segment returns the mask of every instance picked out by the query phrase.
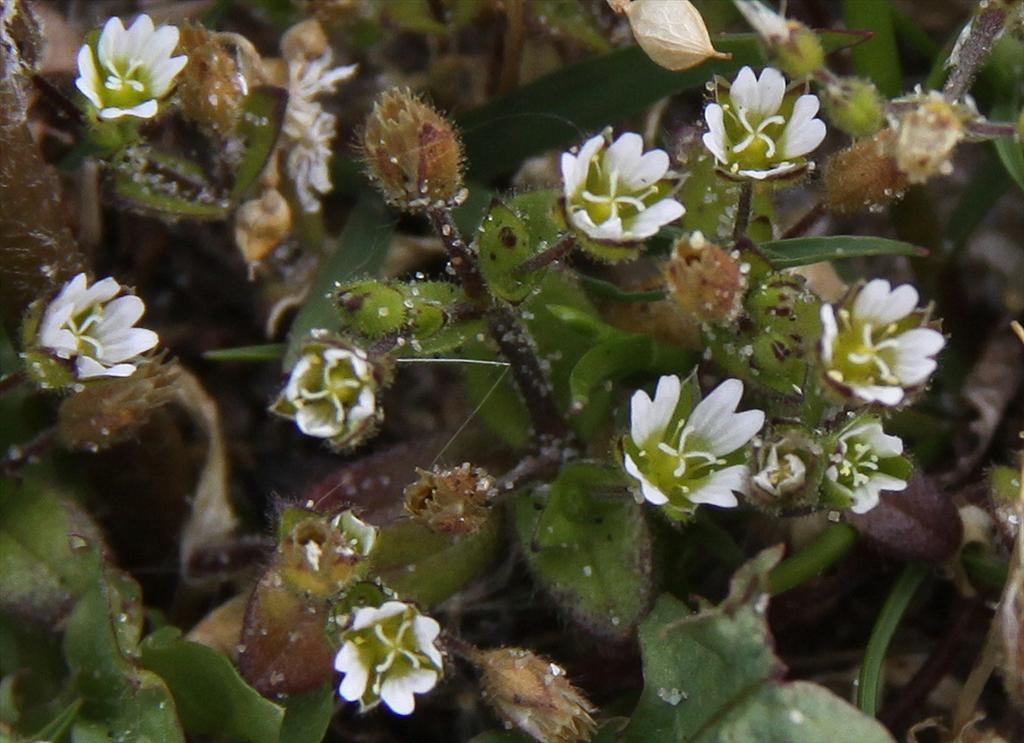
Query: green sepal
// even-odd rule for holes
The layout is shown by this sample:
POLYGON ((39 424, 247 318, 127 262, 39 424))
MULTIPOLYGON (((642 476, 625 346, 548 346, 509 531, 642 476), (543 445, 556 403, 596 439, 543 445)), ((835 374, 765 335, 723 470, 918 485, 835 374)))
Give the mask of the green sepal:
POLYGON ((227 217, 229 203, 208 179, 197 164, 185 158, 144 147, 137 147, 125 153, 125 157, 114 166, 113 189, 115 196, 130 208, 149 215, 172 220, 182 218, 201 220, 218 220, 227 217))
POLYGON ((524 221, 509 207, 499 201, 494 200, 477 233, 476 245, 480 269, 489 287, 498 297, 514 303, 523 301, 540 280, 536 272, 520 277, 514 271, 535 254, 533 241, 524 221))
POLYGON ((235 170, 235 179, 230 199, 236 203, 251 191, 274 151, 283 124, 288 98, 286 89, 262 84, 252 89, 244 100, 239 120, 237 133, 246 148, 235 170))

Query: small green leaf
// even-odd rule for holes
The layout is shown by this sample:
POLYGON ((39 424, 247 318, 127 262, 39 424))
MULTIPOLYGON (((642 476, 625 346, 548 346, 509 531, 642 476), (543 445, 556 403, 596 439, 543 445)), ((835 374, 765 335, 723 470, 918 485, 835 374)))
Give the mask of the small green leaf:
POLYGON ((275 361, 281 359, 285 354, 285 344, 261 344, 257 345, 210 350, 204 353, 203 357, 208 360, 222 362, 252 362, 275 361))
POLYGON ((287 369, 293 364, 310 330, 320 328, 335 331, 340 330, 341 320, 332 300, 336 283, 348 281, 358 275, 375 275, 383 264, 394 225, 390 212, 379 198, 368 193, 356 205, 349 215, 344 229, 331 254, 326 257, 320 268, 308 298, 296 317, 289 332, 284 364, 287 369))
POLYGON ((515 270, 534 255, 531 238, 523 220, 509 207, 496 201, 483 220, 477 236, 476 247, 481 271, 491 290, 498 296, 508 301, 517 303, 525 299, 541 278, 536 272, 521 279, 514 275, 515 270))
POLYGON ((434 532, 414 521, 400 520, 381 528, 377 546, 371 556, 371 571, 404 598, 429 606, 438 604, 456 593, 486 570, 497 556, 501 543, 500 519, 496 511, 482 529, 472 534, 456 537, 434 532))
POLYGON ((176 627, 165 627, 148 636, 141 645, 143 666, 161 677, 171 690, 184 728, 190 734, 217 734, 255 743, 277 743, 285 710, 262 696, 244 681, 228 658, 210 647, 181 639, 181 632, 176 627))
POLYGON ((546 502, 539 493, 526 493, 517 498, 514 505, 516 530, 527 564, 536 580, 569 616, 601 637, 622 639, 631 633, 648 606, 652 587, 651 570, 651 538, 642 510, 627 493, 621 472, 603 466, 579 463, 565 466, 551 487, 546 502), (607 498, 597 495, 604 490, 607 498))
POLYGON ((858 257, 886 255, 900 255, 914 257, 922 257, 929 254, 926 249, 901 241, 869 236, 816 236, 779 240, 762 243, 760 247, 767 258, 778 268, 791 268, 823 261, 830 261, 858 257))
POLYGON ((253 88, 245 99, 237 133, 245 145, 244 153, 235 172, 235 181, 231 193, 231 201, 237 201, 246 196, 261 174, 275 148, 282 126, 288 98, 286 89, 273 86, 264 85, 253 88))
POLYGON ((768 598, 768 573, 781 557, 781 548, 767 549, 737 571, 724 603, 693 614, 681 601, 664 594, 639 630, 644 673, 644 689, 628 726, 620 736, 603 732, 597 741, 630 743, 753 740, 763 743, 818 743, 831 740, 864 743, 893 743, 893 739, 881 725, 823 687, 803 681, 781 682, 785 668, 772 651, 772 641, 765 615, 768 598))
POLYGON ((117 165, 113 179, 114 194, 130 208, 146 214, 171 220, 182 218, 201 220, 220 220, 228 215, 228 202, 209 181, 197 164, 182 157, 145 148, 138 148, 132 155, 117 165))
POLYGON ((648 336, 623 333, 619 336, 599 344, 582 356, 570 375, 570 386, 574 408, 580 408, 588 403, 591 392, 600 384, 608 380, 617 379, 639 372, 662 373, 685 373, 696 363, 695 353, 680 347, 659 343, 648 336))

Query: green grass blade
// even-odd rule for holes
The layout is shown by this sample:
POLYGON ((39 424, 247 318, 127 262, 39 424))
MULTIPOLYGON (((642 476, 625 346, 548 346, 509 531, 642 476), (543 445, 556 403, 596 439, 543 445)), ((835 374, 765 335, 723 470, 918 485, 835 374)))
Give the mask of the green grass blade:
POLYGON ((860 75, 870 78, 884 95, 892 98, 904 90, 901 67, 896 43, 892 9, 888 0, 843 0, 843 18, 848 28, 873 31, 872 39, 851 49, 855 69, 860 75))

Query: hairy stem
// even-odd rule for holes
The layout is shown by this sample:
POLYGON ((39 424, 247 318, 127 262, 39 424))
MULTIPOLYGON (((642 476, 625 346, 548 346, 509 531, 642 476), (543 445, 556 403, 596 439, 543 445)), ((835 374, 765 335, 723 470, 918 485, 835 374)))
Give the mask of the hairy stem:
POLYGON ((571 234, 566 234, 553 245, 525 261, 512 272, 514 277, 522 278, 533 272, 567 256, 575 246, 575 237, 571 234))
POLYGON ((752 208, 753 183, 746 181, 742 184, 737 207, 733 236, 735 242, 746 236, 746 232, 749 224, 752 208))
POLYGON ((944 86, 943 93, 951 102, 960 99, 967 93, 978 69, 991 50, 996 39, 1005 25, 1007 10, 998 3, 993 3, 988 7, 982 10, 972 19, 967 38, 959 46, 958 60, 944 86))
POLYGON ((475 257, 464 240, 455 222, 451 212, 448 208, 436 208, 429 211, 429 216, 437 233, 448 251, 451 266, 470 299, 485 307, 489 302, 489 297, 482 277, 476 265, 475 257))

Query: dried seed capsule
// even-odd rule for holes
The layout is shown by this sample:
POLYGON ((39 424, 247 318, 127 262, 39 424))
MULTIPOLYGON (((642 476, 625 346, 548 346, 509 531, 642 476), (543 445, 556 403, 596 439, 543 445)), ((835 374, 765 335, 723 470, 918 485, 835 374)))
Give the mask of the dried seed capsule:
POLYGON ((189 23, 181 26, 179 46, 191 61, 183 70, 178 83, 177 92, 181 113, 208 133, 223 137, 233 134, 241 114, 243 101, 247 90, 247 83, 236 62, 233 54, 215 33, 198 24, 189 23))
POLYGON ((382 93, 366 121, 362 139, 364 158, 373 178, 386 198, 395 205, 409 211, 422 211, 435 205, 457 203, 462 197, 462 146, 459 137, 451 123, 434 109, 411 94, 408 90, 394 89, 382 93))
POLYGON ((956 108, 937 93, 920 101, 918 105, 900 118, 897 128, 897 137, 894 150, 897 165, 911 183, 921 183, 938 174, 949 175, 952 171, 951 156, 956 146, 964 136, 963 122, 956 108))
POLYGON ((586 697, 568 680, 564 669, 541 656, 521 648, 507 647, 475 652, 473 659, 482 672, 481 680, 484 696, 500 717, 542 743, 573 743, 590 740, 597 726, 590 714, 596 710, 586 697))
POLYGON ((235 216, 235 237, 236 243, 247 263, 257 263, 278 246, 287 235, 292 224, 291 210, 286 200, 277 189, 269 188, 262 193, 260 197, 246 202, 239 206, 235 216))
POLYGON ((416 469, 420 478, 405 489, 405 510, 415 519, 435 531, 457 534, 468 534, 477 531, 486 523, 488 516, 487 499, 494 485, 493 479, 483 470, 465 463, 457 467, 446 469, 435 466, 431 471, 416 469))
POLYGON ((673 71, 685 70, 696 66, 711 58, 728 58, 732 56, 716 51, 712 44, 703 18, 695 6, 687 0, 668 2, 661 0, 634 0, 627 4, 619 0, 611 0, 612 9, 626 14, 636 41, 652 60, 659 65, 673 71))
POLYGON ((908 184, 905 174, 900 170, 892 151, 894 132, 887 128, 871 139, 860 140, 829 158, 825 173, 825 200, 829 210, 843 214, 854 213, 864 209, 877 208, 902 196, 908 184))
POLYGON ((664 265, 663 270, 671 297, 685 313, 694 317, 700 322, 721 325, 728 324, 737 318, 742 308, 742 301, 746 288, 746 279, 737 260, 722 248, 706 240, 700 231, 676 240, 669 262, 664 265))

